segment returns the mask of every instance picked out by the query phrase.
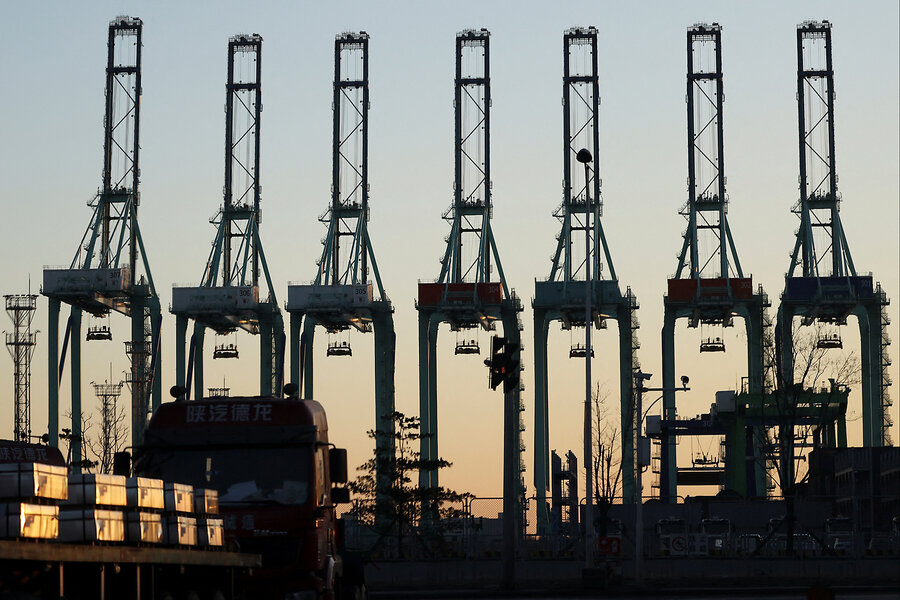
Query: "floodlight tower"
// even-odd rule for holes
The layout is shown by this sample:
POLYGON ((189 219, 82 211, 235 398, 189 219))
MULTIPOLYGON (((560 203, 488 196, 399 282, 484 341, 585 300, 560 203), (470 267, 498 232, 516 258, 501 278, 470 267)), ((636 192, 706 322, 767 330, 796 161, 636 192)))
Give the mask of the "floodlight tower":
MULTIPOLYGON (((437 368, 437 341, 439 324, 449 323, 451 330, 457 332, 475 329, 493 330, 499 318, 503 327, 503 335, 514 350, 510 358, 513 363, 520 364, 520 323, 521 301, 507 285, 491 227, 490 112, 489 31, 469 29, 456 35, 455 120, 455 179, 453 204, 443 215, 451 226, 438 280, 418 285, 420 413, 422 434, 421 455, 425 461, 438 459, 437 368), (492 277, 495 265, 499 278, 492 277)), ((508 486, 517 488, 519 497, 524 490, 521 482, 522 460, 521 390, 518 383, 504 397, 504 432, 510 432, 510 423, 514 423, 516 434, 512 440, 504 434, 504 447, 517 457, 515 469, 504 463, 504 490, 508 486)), ((420 473, 420 487, 438 486, 438 469, 423 469, 420 473)), ((468 354, 479 349, 466 340, 456 346, 456 354, 468 354)))
POLYGON ((72 451, 73 470, 80 471, 82 458, 81 434, 81 324, 83 311, 100 318, 114 311, 131 317, 131 339, 126 344, 126 352, 131 360, 132 401, 131 412, 132 445, 139 446, 149 415, 161 402, 161 380, 158 376, 161 318, 159 298, 153 282, 137 218, 139 202, 139 125, 141 86, 142 20, 130 17, 118 17, 109 24, 106 78, 106 107, 104 119, 104 161, 102 189, 89 204, 95 211, 69 267, 44 269, 42 293, 49 299, 48 361, 50 445, 57 446, 59 427, 59 389, 67 346, 71 343, 71 397, 73 446, 72 451), (58 322, 61 302, 72 306, 61 353, 58 341, 58 322))
POLYGON ((13 440, 23 442, 29 442, 31 434, 31 365, 37 334, 32 332, 32 323, 36 308, 37 294, 4 295, 6 310, 13 323, 13 333, 6 333, 6 344, 14 363, 14 372, 13 383, 14 387, 13 440))
MULTIPOLYGON (((618 324, 620 346, 619 361, 622 432, 622 464, 623 490, 626 501, 634 498, 634 442, 633 371, 639 366, 636 353, 639 346, 635 333, 638 327, 636 298, 628 287, 622 295, 601 222, 602 206, 599 170, 599 94, 596 27, 569 29, 563 35, 563 201, 554 213, 562 225, 549 277, 542 281, 535 281, 534 318, 535 391, 534 482, 537 497, 539 530, 549 529, 549 515, 546 508, 546 496, 550 483, 548 352, 547 348, 549 323, 561 320, 563 329, 585 326, 586 280, 591 280, 591 323, 598 329, 605 328, 607 319, 615 319, 618 324), (588 163, 589 181, 585 181, 575 156, 581 148, 590 149, 592 160, 588 163), (585 229, 590 232, 587 254, 576 246, 585 243, 585 229)), ((570 351, 570 357, 585 357, 586 349, 576 344, 570 351)))
MULTIPOLYGON (((664 299, 664 321, 662 339, 664 420, 675 419, 675 327, 677 319, 687 318, 689 327, 708 326, 731 327, 734 315, 743 318, 747 332, 748 392, 762 392, 764 375, 763 369, 765 310, 769 303, 761 287, 754 294, 751 277, 744 277, 727 219, 726 177, 724 163, 721 25, 696 24, 687 30, 687 103, 688 199, 680 212, 688 222, 675 276, 668 280, 668 292, 664 299)), ((663 436, 660 448, 660 498, 664 501, 675 501, 678 474, 675 436, 663 436)), ((747 479, 749 494, 754 495, 763 490, 764 464, 753 457, 746 460, 729 457, 741 461, 741 477, 747 479)), ((720 336, 701 339, 700 352, 724 351, 724 341, 720 336)))
POLYGON ((121 442, 119 427, 119 415, 117 405, 122 390, 123 382, 112 384, 107 381, 101 384, 92 383, 97 397, 101 403, 100 459, 99 472, 108 473, 112 472, 114 454, 119 450, 121 442))
MULTIPOLYGON (((797 29, 800 199, 792 211, 801 219, 778 312, 778 326, 780 330, 783 385, 792 385, 794 359, 792 327, 794 317, 801 317, 803 326, 817 322, 843 326, 851 313, 857 317, 861 338, 863 445, 869 447, 892 445, 889 433, 891 427, 888 366, 887 308, 889 301, 880 284, 873 285, 873 277, 857 275, 840 218, 840 196, 835 161, 834 101, 831 24, 827 21, 817 22, 808 21, 799 25, 797 29)), ((838 347, 842 344, 838 336, 816 341, 819 348, 838 347)))
POLYGON ((261 47, 263 39, 257 34, 240 34, 229 38, 227 63, 224 203, 210 222, 218 228, 199 287, 173 287, 171 312, 176 315, 176 385, 183 387, 189 399, 192 374, 195 398, 203 397, 203 353, 205 329, 210 328, 222 336, 240 329, 260 337, 260 395, 280 394, 284 343, 283 322, 259 235, 261 190, 260 177, 260 121, 262 109, 261 84, 261 47), (194 319, 194 329, 186 362, 185 350, 188 319, 194 319), (259 289, 260 269, 264 274, 268 295, 261 297, 259 289))
MULTIPOLYGON (((291 380, 303 386, 304 397, 313 399, 313 344, 316 325, 321 325, 329 334, 352 329, 364 333, 374 330, 375 354, 375 403, 376 431, 387 433, 376 438, 378 456, 393 456, 393 421, 390 415, 395 411, 394 390, 395 334, 393 323, 393 307, 384 289, 369 234, 368 133, 369 96, 368 59, 369 36, 366 32, 348 33, 336 35, 333 91, 332 198, 328 209, 321 219, 328 227, 314 282, 307 285, 289 284, 287 308, 290 317, 291 380), (373 297, 373 285, 369 278, 370 267, 377 287, 377 297, 373 297)), ((350 343, 329 345, 326 353, 330 356, 349 355, 350 343)), ((380 492, 386 492, 392 482, 387 474, 379 473, 377 477, 380 492)))

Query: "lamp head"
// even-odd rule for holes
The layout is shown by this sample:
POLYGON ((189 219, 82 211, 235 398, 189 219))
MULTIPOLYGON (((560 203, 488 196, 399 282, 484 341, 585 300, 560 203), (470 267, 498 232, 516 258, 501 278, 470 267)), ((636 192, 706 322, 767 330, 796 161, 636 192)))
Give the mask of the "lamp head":
POLYGON ((578 152, 576 156, 577 161, 581 163, 588 163, 592 161, 592 155, 590 151, 586 148, 581 148, 578 152))
POLYGON ((688 389, 687 388, 689 381, 689 377, 685 375, 681 375, 681 382, 684 389, 688 389))

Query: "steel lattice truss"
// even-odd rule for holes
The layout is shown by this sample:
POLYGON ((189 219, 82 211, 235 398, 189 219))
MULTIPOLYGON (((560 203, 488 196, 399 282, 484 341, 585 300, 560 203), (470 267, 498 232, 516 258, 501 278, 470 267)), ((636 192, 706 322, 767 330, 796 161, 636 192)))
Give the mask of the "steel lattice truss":
POLYGON ((447 247, 441 262, 440 283, 482 283, 491 281, 492 258, 497 267, 505 298, 509 295, 491 228, 490 110, 491 100, 489 62, 490 55, 489 48, 490 33, 486 29, 461 31, 456 38, 455 120, 455 164, 454 203, 442 216, 452 225, 447 247))
POLYGON ((740 265, 726 217, 728 200, 725 189, 726 182, 723 151, 723 103, 721 37, 721 27, 715 23, 711 25, 699 24, 688 29, 687 115, 688 119, 688 187, 689 199, 680 212, 688 222, 675 278, 681 278, 686 267, 690 278, 710 277, 714 278, 743 277, 740 265))
POLYGON ((332 199, 329 207, 319 219, 328 227, 314 285, 367 285, 370 263, 374 272, 380 300, 386 299, 367 226, 369 218, 368 147, 368 124, 369 102, 368 53, 369 35, 364 32, 354 33, 348 32, 337 36, 335 41, 333 146, 332 199))
POLYGON ((836 277, 855 276, 856 273, 839 216, 840 205, 835 164, 834 108, 834 88, 830 23, 805 22, 798 27, 798 101, 800 133, 800 199, 793 209, 800 219, 801 223, 791 261, 789 276, 793 276, 797 266, 801 265, 803 277, 832 276, 836 277))
POLYGON ((141 264, 153 290, 152 280, 137 221, 137 209, 139 205, 139 128, 141 85, 142 22, 139 18, 119 17, 110 23, 109 34, 104 123, 104 160, 101 190, 88 204, 95 210, 69 268, 80 269, 130 267, 129 284, 138 280, 136 269, 141 264))
POLYGON ((597 281, 603 278, 603 266, 597 245, 602 245, 611 280, 617 279, 600 220, 602 214, 601 181, 599 175, 599 92, 597 54, 597 33, 595 28, 582 29, 576 28, 567 31, 564 36, 564 75, 563 79, 564 131, 566 146, 564 157, 563 201, 553 213, 562 226, 554 256, 549 281, 562 281, 587 280, 583 245, 585 235, 574 235, 588 228, 590 237, 591 279, 597 281), (587 179, 582 164, 575 160, 578 151, 584 148, 591 150, 592 159, 587 165, 587 179))
POLYGON ((205 287, 258 286, 260 265, 264 270, 269 293, 269 301, 275 302, 275 295, 259 236, 261 188, 258 171, 260 151, 260 121, 262 108, 261 87, 261 35, 240 35, 230 38, 228 48, 228 75, 226 101, 226 150, 224 196, 223 206, 211 221, 218 229, 203 275, 201 285, 205 287))

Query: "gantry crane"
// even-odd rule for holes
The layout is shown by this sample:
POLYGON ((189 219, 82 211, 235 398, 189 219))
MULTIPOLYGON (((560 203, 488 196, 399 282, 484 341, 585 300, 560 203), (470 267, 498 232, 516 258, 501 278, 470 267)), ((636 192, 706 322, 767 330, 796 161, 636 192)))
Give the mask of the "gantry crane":
MULTIPOLYGON (((633 370, 639 366, 636 354, 637 300, 629 288, 621 292, 601 221, 602 204, 599 171, 599 94, 596 28, 572 28, 563 35, 563 201, 554 213, 562 225, 549 277, 535 282, 534 315, 535 394, 534 481, 537 499, 539 532, 549 527, 546 496, 550 483, 548 352, 547 348, 549 325, 554 320, 562 321, 563 330, 585 326, 586 282, 590 268, 591 292, 591 322, 597 329, 606 327, 606 319, 615 319, 618 325, 620 344, 619 360, 622 438, 622 471, 623 493, 627 501, 634 498, 634 441, 633 370), (591 150, 591 160, 587 163, 589 176, 587 182, 575 157, 582 147, 591 150), (585 229, 589 230, 590 247, 584 252, 585 229), (601 252, 608 272, 604 272, 601 252)), ((583 357, 587 349, 574 345, 570 352, 570 357, 583 357)))
MULTIPOLYGON (((782 384, 790 386, 793 382, 794 354, 792 332, 794 317, 801 317, 802 326, 818 322, 838 326, 844 325, 851 314, 857 317, 860 334, 863 446, 871 447, 891 445, 888 389, 891 383, 887 371, 890 362, 887 351, 888 299, 880 284, 873 285, 873 277, 857 275, 840 218, 840 197, 835 161, 834 94, 831 25, 828 21, 810 22, 801 23, 797 29, 798 80, 797 87, 799 137, 800 198, 793 210, 801 220, 778 312, 778 336, 781 342, 782 384)), ((816 341, 819 348, 841 347, 840 335, 833 335, 816 341)))
MULTIPOLYGON (((318 324, 331 334, 353 329, 365 333, 374 330, 375 356, 375 403, 376 431, 385 434, 376 436, 376 448, 379 458, 393 456, 393 435, 395 337, 392 305, 384 289, 369 234, 368 131, 369 98, 368 57, 369 37, 366 32, 348 33, 336 35, 333 91, 332 196, 330 206, 321 219, 328 227, 314 282, 308 285, 291 284, 288 288, 287 310, 290 316, 291 380, 303 386, 304 397, 313 399, 313 346, 315 329, 318 324), (370 266, 377 288, 377 297, 373 297, 373 285, 368 279, 370 266)), ((377 482, 380 499, 391 485, 389 474, 381 472, 382 461, 377 461, 377 482)), ((350 350, 349 342, 337 342, 328 346, 327 354, 333 356, 348 355, 350 350)))
MULTIPOLYGON (((687 319, 689 327, 707 326, 731 327, 735 316, 742 318, 746 325, 748 366, 747 391, 752 394, 762 392, 767 298, 761 287, 754 293, 751 276, 744 277, 727 219, 728 202, 723 150, 723 106, 721 26, 715 23, 694 25, 687 30, 687 103, 688 199, 680 212, 688 222, 675 276, 668 280, 667 294, 664 299, 664 322, 662 333, 663 391, 663 420, 674 420, 676 416, 675 395, 675 326, 678 319, 687 319)), ((660 499, 674 502, 678 481, 675 437, 663 435, 660 442, 660 499)), ((762 460, 752 460, 755 467, 747 473, 749 494, 754 495, 764 489, 764 465, 762 460)), ((701 338, 700 352, 724 351, 724 339, 720 335, 701 338)))
MULTIPOLYGON (((455 120, 455 179, 453 204, 442 216, 452 224, 439 276, 435 282, 419 283, 418 289, 420 414, 422 434, 421 457, 427 462, 438 458, 437 338, 440 323, 449 323, 451 330, 463 334, 474 329, 494 330, 496 321, 500 319, 512 362, 520 366, 520 323, 521 301, 507 285, 491 226, 490 112, 491 100, 489 58, 490 31, 469 29, 456 35, 455 120), (499 277, 493 277, 493 266, 499 277)), ((521 480, 523 448, 521 442, 521 390, 516 377, 517 384, 504 395, 504 447, 517 458, 504 462, 504 498, 509 487, 517 487, 517 497, 523 493, 521 480), (508 437, 514 427, 516 436, 508 437)), ((419 477, 420 488, 438 486, 437 468, 420 470, 419 477)), ((456 354, 469 354, 478 347, 469 339, 457 339, 456 354)))
POLYGON ((210 328, 222 336, 240 329, 260 337, 260 395, 281 394, 284 341, 283 322, 259 235, 261 187, 259 174, 261 98, 261 47, 263 39, 257 34, 240 34, 230 38, 228 44, 226 100, 225 179, 223 204, 211 221, 218 229, 199 287, 173 287, 171 312, 176 315, 176 385, 184 388, 189 398, 192 375, 195 398, 203 397, 203 356, 205 328, 210 328), (194 329, 186 362, 185 351, 188 319, 194 319, 194 329), (259 287, 260 269, 264 274, 268 294, 261 297, 259 287))
MULTIPOLYGON (((48 357, 49 407, 49 443, 56 447, 59 437, 59 388, 64 365, 67 345, 71 346, 72 469, 80 471, 82 458, 81 357, 81 328, 83 311, 100 318, 114 311, 131 317, 131 340, 126 343, 126 352, 131 361, 130 381, 132 394, 131 417, 132 446, 139 446, 152 408, 158 407, 161 399, 161 380, 158 376, 161 318, 159 298, 154 285, 138 223, 139 189, 139 124, 141 91, 142 22, 139 18, 118 17, 109 24, 104 125, 104 162, 102 188, 89 204, 95 211, 69 267, 44 269, 42 293, 49 300, 48 357), (61 302, 72 306, 61 352, 58 339, 58 323, 61 302)), ((101 336, 108 339, 111 333, 107 327, 101 336)))

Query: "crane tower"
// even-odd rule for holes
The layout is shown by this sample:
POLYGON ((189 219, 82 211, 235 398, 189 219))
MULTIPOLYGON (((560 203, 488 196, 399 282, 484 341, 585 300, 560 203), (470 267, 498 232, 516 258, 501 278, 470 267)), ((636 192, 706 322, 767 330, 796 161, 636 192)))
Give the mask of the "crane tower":
MULTIPOLYGON (((68 267, 44 269, 42 292, 49 300, 48 356, 49 430, 50 445, 57 446, 59 433, 59 390, 68 345, 71 358, 72 460, 74 470, 80 470, 82 461, 81 426, 81 328, 83 311, 100 318, 116 311, 131 318, 131 338, 126 344, 126 353, 132 362, 129 378, 132 382, 131 429, 133 447, 141 444, 143 431, 151 412, 161 401, 161 381, 158 376, 161 318, 159 297, 153 281, 138 222, 139 192, 139 125, 141 92, 142 20, 130 17, 118 17, 109 24, 104 125, 104 158, 102 188, 89 205, 95 210, 74 257, 68 267), (58 337, 60 303, 70 304, 71 308, 61 352, 58 337)), ((111 332, 106 331, 104 337, 108 339, 111 332)))
MULTIPOLYGON (((451 330, 463 335, 478 328, 491 332, 499 319, 508 344, 510 364, 520 365, 520 323, 521 301, 507 285, 491 226, 492 201, 491 194, 490 127, 491 90, 490 83, 490 33, 485 29, 468 29, 456 35, 455 118, 455 178, 453 203, 443 216, 451 225, 439 276, 434 282, 419 283, 418 289, 420 414, 422 434, 421 457, 427 462, 438 458, 437 336, 440 323, 448 323, 451 330)), ((521 479, 523 446, 521 442, 522 422, 522 406, 518 373, 520 366, 516 366, 515 385, 504 394, 504 512, 513 515, 518 509, 507 505, 510 498, 521 498, 524 490, 521 479)), ((438 486, 438 469, 422 469, 419 475, 420 488, 438 486)), ((479 350, 468 338, 457 339, 456 354, 471 354, 479 350)))
MULTIPOLYGON (((744 276, 727 219, 728 202, 724 156, 721 25, 695 24, 687 30, 687 105, 688 199, 680 211, 687 223, 675 277, 668 280, 667 293, 664 299, 664 323, 662 332, 663 392, 663 420, 675 420, 675 325, 677 319, 687 319, 689 327, 731 327, 735 315, 744 319, 747 334, 748 392, 762 392, 764 375, 763 369, 765 310, 769 303, 761 287, 754 293, 751 276, 744 276)), ((764 466, 756 448, 743 460, 732 460, 726 476, 726 486, 752 496, 764 491, 764 466)), ((674 501, 679 477, 674 436, 662 435, 660 443, 660 477, 659 496, 664 501, 674 501)), ((701 336, 700 352, 725 351, 722 336, 701 336)), ((760 437, 753 434, 754 443, 760 437)))
MULTIPOLYGON (((614 319, 618 324, 620 343, 619 361, 622 426, 622 472, 624 497, 634 499, 634 417, 632 372, 637 366, 637 300, 628 287, 622 295, 601 222, 602 205, 599 171, 599 87, 597 52, 597 29, 590 27, 569 29, 563 35, 563 201, 554 213, 562 226, 549 277, 535 282, 534 315, 535 399, 535 453, 534 482, 537 496, 539 531, 549 527, 549 516, 546 510, 546 496, 550 485, 548 343, 549 323, 560 320, 564 329, 585 326, 586 282, 591 279, 591 324, 598 328, 606 327, 606 319, 614 319), (575 157, 581 148, 590 149, 592 158, 588 165, 589 178, 587 182, 575 157), (584 259, 585 230, 589 231, 590 246, 587 251, 591 261, 584 259)), ((585 358, 586 348, 575 345, 570 351, 570 357, 585 358)))
POLYGON ((13 324, 13 333, 6 333, 6 344, 14 363, 14 383, 13 440, 29 443, 31 434, 31 362, 36 342, 36 334, 32 332, 32 323, 36 308, 37 295, 33 294, 5 295, 6 310, 13 324))
MULTIPOLYGON (((872 275, 858 275, 852 259, 840 216, 841 195, 838 191, 835 151, 834 108, 834 73, 832 59, 832 26, 828 21, 816 22, 809 21, 797 26, 797 48, 798 70, 797 83, 800 197, 793 209, 800 221, 778 312, 778 336, 781 342, 782 384, 792 385, 794 357, 792 328, 795 317, 800 317, 802 326, 818 322, 838 326, 844 325, 851 314, 857 317, 860 335, 863 443, 867 447, 891 446, 888 389, 891 383, 887 371, 890 362, 887 351, 888 299, 880 284, 874 284, 872 275)), ((839 334, 831 338, 817 340, 817 347, 841 347, 839 334)))
MULTIPOLYGON (((332 195, 329 207, 320 220, 328 227, 315 278, 311 284, 290 284, 286 309, 290 314, 291 381, 302 384, 304 397, 313 399, 313 343, 317 324, 333 335, 351 329, 364 333, 374 331, 375 355, 375 409, 376 431, 383 435, 376 436, 376 455, 381 458, 393 457, 393 439, 394 385, 395 337, 392 305, 383 287, 368 229, 369 210, 368 155, 369 76, 368 61, 369 35, 365 32, 336 35, 334 56, 332 170, 332 195), (370 269, 377 289, 373 296, 373 284, 369 279, 370 269)), ((391 481, 380 460, 375 464, 379 500, 386 500, 391 481)), ((348 341, 328 345, 327 356, 340 356, 352 353, 348 341)))
POLYGON ((283 322, 259 234, 261 189, 260 176, 260 122, 262 109, 261 82, 261 36, 241 34, 229 38, 228 51, 226 97, 225 176, 223 204, 211 222, 218 230, 199 286, 173 288, 171 312, 176 315, 176 385, 185 389, 189 398, 192 378, 195 398, 201 398, 204 392, 203 381, 204 334, 207 327, 224 336, 239 329, 260 336, 260 395, 270 395, 281 391, 284 341, 283 322), (188 319, 195 320, 187 358, 185 354, 188 319), (267 295, 260 296, 260 271, 265 277, 267 295))

